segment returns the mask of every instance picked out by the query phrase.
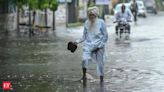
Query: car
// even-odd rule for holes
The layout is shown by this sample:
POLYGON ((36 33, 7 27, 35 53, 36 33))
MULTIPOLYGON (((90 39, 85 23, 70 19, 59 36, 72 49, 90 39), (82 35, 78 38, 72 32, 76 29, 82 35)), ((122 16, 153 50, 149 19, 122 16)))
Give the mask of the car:
POLYGON ((155 1, 153 0, 144 0, 146 8, 148 13, 152 13, 157 14, 157 10, 155 1))
POLYGON ((129 10, 130 12, 130 3, 119 3, 121 4, 117 4, 114 9, 113 12, 114 10, 114 15, 121 11, 121 6, 124 4, 126 7, 126 9, 124 10, 128 11, 129 10))
MULTIPOLYGON (((141 16, 145 18, 147 14, 145 13, 147 13, 146 8, 144 4, 144 1, 142 0, 136 0, 138 7, 138 16, 141 16)), ((130 1, 130 4, 134 3, 132 2, 134 1, 130 1)))
POLYGON ((146 8, 143 1, 137 1, 138 9, 138 16, 141 16, 146 17, 146 11, 147 13, 146 8))

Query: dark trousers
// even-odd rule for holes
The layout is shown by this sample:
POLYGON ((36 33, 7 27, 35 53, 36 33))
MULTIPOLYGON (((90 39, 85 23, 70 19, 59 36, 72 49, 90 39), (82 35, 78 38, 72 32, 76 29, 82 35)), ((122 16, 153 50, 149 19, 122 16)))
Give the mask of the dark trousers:
POLYGON ((134 17, 134 20, 136 23, 137 19, 137 11, 132 11, 132 13, 134 17))

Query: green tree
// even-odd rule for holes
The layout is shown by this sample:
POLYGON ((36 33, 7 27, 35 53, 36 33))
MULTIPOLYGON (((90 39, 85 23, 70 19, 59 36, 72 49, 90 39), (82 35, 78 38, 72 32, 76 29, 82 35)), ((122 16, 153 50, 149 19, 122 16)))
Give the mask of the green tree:
MULTIPOLYGON (((45 25, 47 26, 48 23, 47 18, 47 9, 49 8, 49 4, 50 0, 39 0, 39 1, 38 5, 40 10, 44 10, 45 14, 45 25)), ((47 31, 47 30, 46 29, 46 31, 47 31)))
POLYGON ((32 25, 34 25, 35 21, 35 17, 36 11, 37 9, 44 10, 45 12, 45 25, 47 26, 48 23, 47 18, 47 9, 50 8, 53 12, 53 31, 55 28, 55 11, 57 10, 58 4, 57 0, 13 0, 13 2, 15 2, 17 6, 17 29, 19 33, 19 24, 20 18, 19 14, 21 9, 23 10, 23 6, 25 5, 28 6, 29 10, 29 31, 30 35, 29 33, 30 36, 34 34, 32 29, 32 25), (33 12, 33 20, 31 24, 31 21, 31 12, 33 12))
POLYGON ((130 0, 120 0, 120 3, 125 3, 129 1, 130 0))
POLYGON ((94 0, 88 0, 87 5, 87 7, 95 6, 96 1, 94 0))
POLYGON ((51 0, 50 3, 49 7, 53 12, 53 30, 57 29, 55 27, 55 11, 56 11, 58 7, 58 3, 57 0, 51 0))
POLYGON ((27 5, 29 8, 29 36, 35 35, 34 34, 33 29, 32 30, 32 25, 34 25, 35 21, 35 13, 38 8, 38 4, 39 0, 29 0, 27 1, 27 5), (31 24, 31 12, 33 12, 33 22, 31 24))
POLYGON ((157 7, 159 10, 164 10, 163 0, 155 0, 157 7))

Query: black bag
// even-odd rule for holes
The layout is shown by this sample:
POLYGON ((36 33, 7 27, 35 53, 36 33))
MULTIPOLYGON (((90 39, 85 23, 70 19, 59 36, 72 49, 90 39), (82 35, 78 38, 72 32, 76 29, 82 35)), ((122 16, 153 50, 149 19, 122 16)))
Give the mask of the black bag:
POLYGON ((71 51, 73 54, 75 52, 77 48, 77 44, 76 44, 72 42, 68 42, 68 44, 67 49, 71 51))

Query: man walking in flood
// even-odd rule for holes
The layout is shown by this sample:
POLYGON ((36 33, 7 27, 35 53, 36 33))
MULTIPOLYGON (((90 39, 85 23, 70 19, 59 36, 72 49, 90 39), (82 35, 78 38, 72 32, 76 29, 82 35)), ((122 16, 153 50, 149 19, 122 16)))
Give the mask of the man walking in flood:
POLYGON ((104 20, 98 18, 98 9, 95 5, 94 7, 89 7, 88 10, 88 18, 85 23, 84 25, 84 29, 82 39, 81 39, 75 42, 78 43, 76 44, 83 42, 83 48, 82 65, 83 75, 82 79, 85 81, 87 79, 86 74, 88 67, 88 63, 92 61, 93 60, 95 60, 97 63, 97 73, 100 78, 100 81, 103 82, 104 76, 104 69, 105 55, 106 57, 105 52, 105 43, 106 43, 108 39, 108 35, 106 27, 104 20))

